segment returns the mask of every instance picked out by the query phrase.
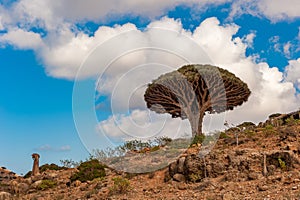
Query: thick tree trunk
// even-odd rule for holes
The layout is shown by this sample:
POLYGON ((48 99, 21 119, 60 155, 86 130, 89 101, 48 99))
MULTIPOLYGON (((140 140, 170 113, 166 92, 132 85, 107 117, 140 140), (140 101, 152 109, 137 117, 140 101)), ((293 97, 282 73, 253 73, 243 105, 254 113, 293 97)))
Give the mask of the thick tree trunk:
POLYGON ((192 132, 192 137, 195 137, 197 135, 203 135, 202 130, 202 125, 203 121, 204 113, 200 113, 197 117, 197 115, 193 115, 189 116, 189 119, 188 117, 191 126, 192 132))

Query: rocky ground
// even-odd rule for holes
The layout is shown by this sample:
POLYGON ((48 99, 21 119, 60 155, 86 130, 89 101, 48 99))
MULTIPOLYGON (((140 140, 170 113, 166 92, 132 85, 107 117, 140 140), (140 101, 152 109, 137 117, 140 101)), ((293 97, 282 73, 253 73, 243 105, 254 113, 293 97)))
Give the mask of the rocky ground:
POLYGON ((300 128, 299 120, 293 120, 278 127, 267 125, 259 127, 252 126, 246 127, 238 134, 239 144, 236 144, 236 130, 234 129, 222 135, 210 153, 201 159, 198 155, 201 145, 195 145, 180 156, 177 161, 171 164, 166 168, 155 172, 144 174, 126 174, 105 168, 106 176, 85 182, 78 180, 71 182, 70 178, 78 169, 47 170, 38 176, 26 178, 20 177, 7 171, 12 177, 9 181, 1 180, 0 185, 0 199, 22 199, 43 200, 68 199, 72 200, 79 199, 172 199, 198 199, 209 200, 264 199, 285 200, 300 199, 300 128))

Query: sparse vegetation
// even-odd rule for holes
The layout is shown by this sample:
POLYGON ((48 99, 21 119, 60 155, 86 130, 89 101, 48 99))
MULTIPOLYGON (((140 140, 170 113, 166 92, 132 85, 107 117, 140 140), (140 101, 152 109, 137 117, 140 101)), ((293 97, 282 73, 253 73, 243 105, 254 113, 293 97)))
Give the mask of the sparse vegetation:
POLYGON ((164 136, 160 137, 157 137, 152 140, 145 141, 137 140, 133 140, 127 141, 122 145, 118 146, 114 148, 107 148, 103 150, 95 149, 93 153, 94 158, 101 160, 104 160, 108 158, 120 157, 125 155, 126 153, 130 151, 138 153, 154 152, 160 149, 160 147, 164 147, 172 142, 172 139, 168 137, 164 136))
POLYGON ((280 156, 278 159, 279 165, 282 170, 286 170, 286 164, 281 158, 280 156))
POLYGON ((200 144, 205 140, 205 135, 196 135, 193 139, 190 146, 194 146, 192 145, 197 144, 195 145, 200 144))
POLYGON ((115 177, 114 179, 113 177, 113 181, 114 185, 110 188, 110 193, 113 194, 120 194, 125 193, 129 191, 131 187, 130 188, 130 183, 128 179, 121 177, 115 177))
POLYGON ((288 126, 290 126, 297 125, 299 121, 299 120, 292 118, 294 117, 290 117, 285 120, 285 121, 288 126))
POLYGON ((221 132, 219 136, 220 139, 230 138, 229 137, 226 133, 227 132, 221 132))
MULTIPOLYGON (((61 167, 53 163, 51 164, 45 164, 39 167, 39 169, 40 173, 41 173, 48 170, 62 170, 67 168, 63 166, 64 167, 61 167)), ((24 175, 24 178, 29 178, 31 176, 32 172, 30 171, 24 175)))
POLYGON ((274 113, 275 114, 271 114, 269 117, 269 119, 278 117, 282 115, 281 113, 274 113))
POLYGON ((51 180, 42 180, 41 184, 37 186, 37 189, 40 190, 45 190, 53 188, 58 185, 57 184, 55 181, 51 180))
POLYGON ((63 167, 70 168, 74 168, 79 166, 80 164, 80 162, 76 162, 71 159, 67 159, 63 160, 60 160, 60 164, 61 163, 63 167))
MULTIPOLYGON (((0 182, 1 191, 6 191, 17 198, 24 197, 24 199, 64 199, 68 198, 95 199, 107 198, 122 199, 141 199, 146 196, 152 199, 175 199, 179 193, 184 199, 193 196, 194 200, 204 198, 220 199, 228 197, 235 199, 242 199, 244 194, 252 194, 248 197, 264 198, 266 193, 270 194, 270 198, 278 198, 278 191, 287 198, 296 199, 299 195, 299 184, 300 176, 298 172, 300 164, 298 158, 300 153, 299 140, 300 142, 298 116, 294 114, 294 118, 282 118, 288 120, 280 125, 277 120, 268 121, 257 126, 247 122, 243 123, 237 127, 231 127, 223 132, 214 133, 199 137, 195 137, 192 143, 202 145, 193 145, 189 148, 192 139, 187 136, 173 140, 163 139, 148 141, 127 141, 126 151, 135 151, 128 153, 128 162, 133 162, 134 170, 130 173, 121 173, 115 170, 108 168, 104 170, 104 166, 97 160, 95 155, 90 155, 85 162, 80 161, 78 164, 70 159, 60 161, 64 167, 53 164, 47 164, 40 167, 41 175, 27 179, 12 177, 14 173, 8 171, 8 175, 4 174, 5 170, 1 171, 0 178, 10 177, 8 182, 0 182), (217 139, 218 134, 220 139, 205 157, 199 157, 199 149, 205 150, 206 145, 217 139), (152 156, 150 161, 158 164, 155 169, 149 165, 142 166, 139 158, 148 156, 152 156), (151 155, 170 157, 176 159, 171 161, 173 165, 163 159, 156 158, 151 155), (240 127, 239 138, 239 146, 235 148, 236 140, 235 136, 240 127), (76 165, 80 165, 75 169, 66 169, 76 165), (135 173, 139 170, 151 173, 135 173), (158 172, 152 170, 164 168, 158 172), (239 193, 241 189, 237 186, 241 186, 243 193, 239 193), (58 171, 46 171, 48 170, 60 170, 58 171), (137 166, 135 162, 140 162, 137 166), (247 126, 250 128, 242 128, 247 126)), ((117 152, 125 151, 121 149, 123 145, 118 147, 117 152)))
POLYGON ((96 178, 100 178, 105 176, 105 169, 104 171, 105 166, 101 164, 98 160, 94 159, 94 160, 87 161, 80 164, 78 168, 79 171, 72 176, 70 178, 72 182, 76 180, 78 180, 82 182, 91 181, 96 178))

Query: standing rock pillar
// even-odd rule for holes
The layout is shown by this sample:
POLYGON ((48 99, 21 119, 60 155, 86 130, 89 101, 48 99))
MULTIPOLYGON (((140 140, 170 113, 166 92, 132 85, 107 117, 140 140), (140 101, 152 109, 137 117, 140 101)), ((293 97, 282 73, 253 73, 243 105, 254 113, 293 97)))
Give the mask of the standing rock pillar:
POLYGON ((35 176, 40 174, 39 169, 39 161, 40 155, 36 153, 34 153, 33 155, 32 153, 32 158, 34 161, 32 171, 32 176, 35 176))

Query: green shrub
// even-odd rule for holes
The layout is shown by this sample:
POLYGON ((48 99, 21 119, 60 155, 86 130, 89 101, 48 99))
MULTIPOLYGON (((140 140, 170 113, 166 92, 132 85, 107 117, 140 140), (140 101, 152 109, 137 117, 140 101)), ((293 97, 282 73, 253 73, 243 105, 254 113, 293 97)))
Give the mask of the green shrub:
POLYGON ((281 116, 281 114, 279 113, 274 113, 276 114, 272 114, 268 117, 271 118, 275 118, 281 116))
POLYGON ((191 145, 189 146, 192 146, 194 144, 201 144, 205 139, 205 135, 196 135, 193 139, 191 145))
POLYGON ((66 169, 66 167, 61 167, 57 165, 52 163, 52 164, 49 165, 49 164, 42 165, 40 168, 40 172, 43 172, 49 170, 59 170, 66 169))
POLYGON ((105 169, 104 171, 105 166, 101 164, 98 160, 94 159, 94 160, 87 161, 80 164, 78 168, 79 171, 73 175, 70 178, 72 182, 76 180, 78 180, 82 182, 90 181, 96 178, 100 178, 105 176, 105 169))
POLYGON ((53 188, 58 185, 57 184, 55 181, 51 180, 42 180, 41 184, 37 186, 37 189, 40 190, 45 190, 53 188))
POLYGON ((286 124, 290 126, 295 125, 297 125, 299 121, 299 120, 292 118, 294 117, 289 117, 289 118, 285 120, 286 124))
POLYGON ((286 170, 286 164, 279 156, 278 160, 280 167, 282 170, 286 170))
POLYGON ((194 183, 201 181, 201 174, 200 174, 193 173, 189 175, 189 181, 193 182, 194 183))
POLYGON ((113 194, 117 194, 116 193, 120 194, 125 193, 130 190, 130 183, 128 179, 120 177, 116 177, 112 179, 114 183, 114 185, 110 188, 110 192, 113 194))
POLYGON ((220 140, 221 139, 229 138, 229 137, 225 132, 221 132, 219 136, 220 140))
POLYGON ((60 160, 60 164, 61 163, 63 167, 67 168, 71 168, 78 167, 80 164, 80 162, 76 162, 71 159, 67 159, 63 160, 60 160))
POLYGON ((273 125, 269 125, 271 124, 267 125, 263 128, 265 129, 264 132, 266 135, 266 136, 270 136, 276 134, 277 132, 273 125))
POLYGON ((266 125, 265 128, 267 130, 273 130, 274 127, 273 126, 269 124, 270 125, 266 125))
POLYGON ((243 122, 243 123, 238 125, 237 127, 241 128, 246 127, 246 128, 249 127, 253 127, 256 125, 252 122, 243 122))

